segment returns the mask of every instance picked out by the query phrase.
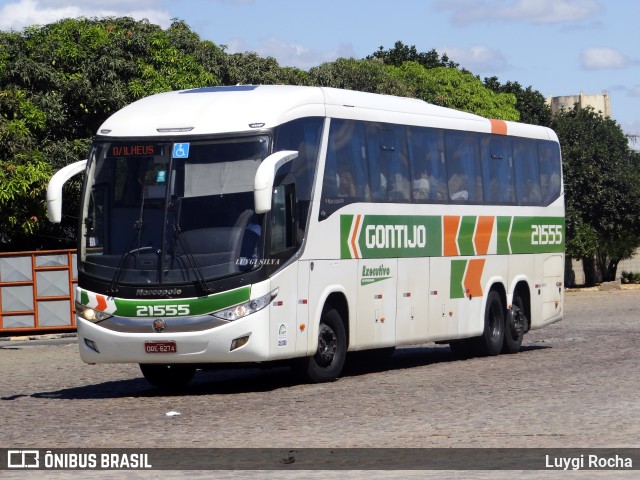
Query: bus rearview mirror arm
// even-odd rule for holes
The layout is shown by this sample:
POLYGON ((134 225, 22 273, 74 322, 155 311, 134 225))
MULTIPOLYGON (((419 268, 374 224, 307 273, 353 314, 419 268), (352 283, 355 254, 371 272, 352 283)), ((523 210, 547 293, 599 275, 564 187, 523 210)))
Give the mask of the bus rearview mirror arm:
POLYGON ((60 223, 61 219, 62 201, 62 189, 64 184, 73 176, 84 171, 86 167, 87 160, 85 159, 66 166, 54 174, 48 184, 47 191, 47 210, 49 221, 56 223, 60 223))
POLYGON ((266 158, 260 165, 256 172, 254 182, 254 194, 255 212, 259 214, 269 212, 271 209, 273 185, 276 171, 283 165, 295 159, 298 155, 298 151, 287 150, 274 153, 266 158))

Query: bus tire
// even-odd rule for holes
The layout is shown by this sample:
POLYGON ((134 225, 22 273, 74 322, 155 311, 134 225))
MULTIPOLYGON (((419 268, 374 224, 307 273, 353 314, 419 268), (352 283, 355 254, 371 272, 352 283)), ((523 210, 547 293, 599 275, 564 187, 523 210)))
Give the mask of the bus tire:
POLYGON ((523 340, 524 330, 525 326, 528 322, 526 318, 523 301, 519 294, 515 292, 512 303, 512 308, 505 320, 505 327, 504 340, 502 352, 510 354, 519 352, 523 340))
POLYGON ((318 383, 332 381, 336 379, 341 373, 345 363, 347 347, 346 334, 342 319, 338 311, 333 308, 328 308, 323 314, 320 321, 318 336, 318 347, 314 356, 305 358, 301 360, 300 371, 305 379, 313 383, 318 383))
POLYGON ((482 335, 476 339, 476 351, 479 355, 486 356, 492 356, 500 354, 503 347, 505 324, 505 309, 500 295, 496 290, 491 290, 488 295, 484 318, 484 331, 482 335))
POLYGON ((196 368, 189 365, 174 365, 152 364, 140 364, 141 371, 145 379, 152 385, 162 390, 177 390, 185 387, 191 380, 195 374, 196 368))

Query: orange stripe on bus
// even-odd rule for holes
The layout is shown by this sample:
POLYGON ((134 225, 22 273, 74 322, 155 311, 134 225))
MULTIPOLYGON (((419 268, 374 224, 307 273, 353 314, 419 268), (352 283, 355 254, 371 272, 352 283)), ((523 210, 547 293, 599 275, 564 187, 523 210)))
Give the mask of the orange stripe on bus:
POLYGON ((105 311, 107 308, 107 304, 106 299, 104 296, 100 295, 96 295, 97 303, 96 310, 101 311, 105 311))
POLYGON ((483 293, 481 283, 481 278, 485 262, 485 259, 472 259, 468 261, 467 271, 463 283, 466 291, 470 296, 475 297, 482 296, 483 293))
POLYGON ((359 258, 358 254, 357 243, 357 234, 361 218, 361 215, 356 215, 356 221, 355 225, 351 239, 351 244, 354 254, 355 258, 359 258))
POLYGON ((507 126, 506 122, 502 120, 490 119, 491 125, 491 133, 494 134, 503 135, 507 135, 507 126))
POLYGON ((443 252, 444 256, 458 256, 459 252, 457 242, 457 236, 460 220, 460 216, 443 216, 444 238, 443 252))
POLYGON ((476 232, 474 238, 474 243, 477 255, 487 255, 492 233, 495 217, 491 216, 480 216, 477 220, 476 232))

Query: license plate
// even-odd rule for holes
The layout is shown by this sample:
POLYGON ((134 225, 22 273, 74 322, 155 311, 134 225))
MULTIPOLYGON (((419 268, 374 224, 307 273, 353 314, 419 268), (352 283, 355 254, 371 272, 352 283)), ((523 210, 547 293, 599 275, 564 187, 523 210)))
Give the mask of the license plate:
POLYGON ((172 342, 145 342, 145 349, 146 353, 176 353, 177 351, 175 342, 171 341, 172 342))

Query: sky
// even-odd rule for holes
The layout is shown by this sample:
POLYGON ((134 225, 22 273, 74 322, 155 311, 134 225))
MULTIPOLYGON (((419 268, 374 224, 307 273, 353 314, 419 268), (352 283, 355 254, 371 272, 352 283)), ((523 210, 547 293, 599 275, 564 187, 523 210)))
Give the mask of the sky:
POLYGON ((305 70, 340 57, 364 58, 382 47, 389 50, 399 40, 423 53, 435 49, 482 78, 496 76, 500 82, 514 81, 548 96, 610 93, 612 116, 627 134, 640 135, 640 0, 323 0, 319 1, 289 0, 0 0, 0 31, 21 30, 29 25, 50 23, 70 17, 130 16, 139 20, 144 18, 165 28, 175 19, 183 20, 203 39, 225 46, 228 53, 252 51, 262 56, 274 56, 281 66, 294 66, 305 70))

